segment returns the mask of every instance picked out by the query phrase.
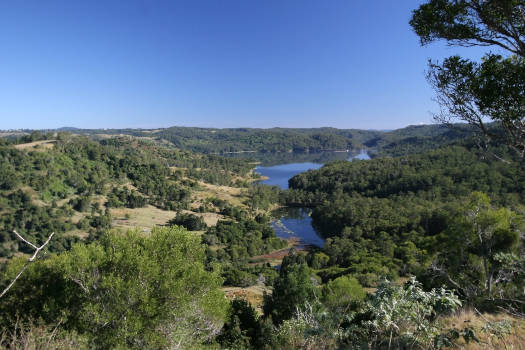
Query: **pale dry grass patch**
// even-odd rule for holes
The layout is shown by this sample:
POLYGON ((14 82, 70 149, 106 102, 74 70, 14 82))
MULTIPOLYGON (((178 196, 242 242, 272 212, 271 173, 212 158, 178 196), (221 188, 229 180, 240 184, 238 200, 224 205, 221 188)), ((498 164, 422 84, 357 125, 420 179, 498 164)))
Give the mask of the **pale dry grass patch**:
POLYGON ((217 222, 222 219, 224 218, 224 216, 220 214, 216 213, 204 212, 206 213, 199 213, 188 210, 182 210, 181 212, 185 214, 191 214, 202 218, 208 227, 209 226, 216 226, 217 222))
POLYGON ((27 143, 14 145, 16 146, 13 147, 19 150, 23 150, 32 149, 41 151, 54 148, 53 147, 56 142, 56 140, 41 140, 43 141, 38 141, 27 143))
POLYGON ((462 309, 453 315, 441 318, 439 321, 443 324, 445 330, 450 328, 463 329, 469 327, 473 329, 480 342, 470 342, 467 344, 462 338, 457 341, 458 348, 468 350, 481 350, 492 349, 497 350, 501 349, 510 350, 525 350, 525 320, 503 313, 492 314, 486 313, 480 314, 473 310, 469 309, 462 309), (493 334, 497 332, 484 331, 488 323, 498 323, 496 322, 508 321, 512 327, 511 334, 500 336, 493 334))
POLYGON ((243 201, 243 190, 242 188, 226 186, 214 185, 202 182, 199 183, 201 190, 195 192, 194 194, 197 201, 203 201, 210 197, 215 197, 221 200, 227 201, 229 203, 235 206, 246 207, 243 201))
POLYGON ((132 229, 139 227, 148 232, 155 226, 160 225, 166 225, 168 221, 174 218, 177 213, 173 211, 159 209, 151 205, 147 205, 146 207, 140 208, 114 208, 110 209, 110 213, 113 219, 113 224, 115 228, 121 228, 125 230, 132 229))
POLYGON ((257 284, 253 286, 242 288, 244 287, 223 287, 222 289, 225 293, 226 297, 230 300, 237 298, 243 299, 249 302, 255 309, 258 313, 262 314, 262 308, 264 300, 264 294, 272 294, 272 289, 264 285, 257 284))

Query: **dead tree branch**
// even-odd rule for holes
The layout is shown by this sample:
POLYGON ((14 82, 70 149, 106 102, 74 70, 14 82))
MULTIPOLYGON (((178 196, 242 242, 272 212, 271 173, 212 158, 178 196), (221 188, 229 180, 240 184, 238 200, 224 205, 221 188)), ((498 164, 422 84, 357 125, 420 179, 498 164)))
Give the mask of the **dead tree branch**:
POLYGON ((36 259, 39 252, 48 244, 55 233, 51 233, 47 240, 39 247, 38 247, 32 243, 23 238, 20 234, 15 231, 13 231, 18 238, 22 241, 34 248, 35 250, 34 254, 31 256, 23 267, 15 277, 10 283, 2 292, 0 295, 0 298, 4 296, 7 292, 14 284, 31 263, 36 259))

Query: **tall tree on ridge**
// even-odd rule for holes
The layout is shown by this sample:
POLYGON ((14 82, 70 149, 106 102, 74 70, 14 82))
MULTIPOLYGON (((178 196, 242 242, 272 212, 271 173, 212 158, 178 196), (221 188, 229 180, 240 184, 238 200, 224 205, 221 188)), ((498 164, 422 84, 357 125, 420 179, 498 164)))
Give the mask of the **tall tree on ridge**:
POLYGON ((450 57, 441 62, 429 62, 428 80, 437 92, 437 100, 441 107, 441 112, 434 117, 441 122, 463 121, 477 127, 486 140, 505 143, 518 154, 521 159, 525 161, 525 0, 430 0, 414 11, 410 24, 420 39, 421 44, 425 45, 438 40, 445 40, 447 44, 467 47, 482 46, 496 47, 501 54, 487 52, 480 63, 457 56, 450 57), (488 122, 494 122, 501 128, 490 128, 488 122))

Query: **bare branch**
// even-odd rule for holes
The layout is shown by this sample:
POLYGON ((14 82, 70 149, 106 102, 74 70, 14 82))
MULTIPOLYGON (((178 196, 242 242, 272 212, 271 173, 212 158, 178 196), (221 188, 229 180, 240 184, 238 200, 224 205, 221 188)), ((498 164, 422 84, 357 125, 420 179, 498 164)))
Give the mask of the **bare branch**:
POLYGON ((51 233, 47 240, 39 247, 38 247, 25 239, 19 234, 15 231, 13 231, 18 238, 35 249, 35 253, 31 256, 23 267, 15 277, 10 283, 2 292, 0 295, 0 298, 4 296, 7 292, 14 284, 19 278, 29 265, 31 263, 36 259, 38 254, 42 249, 46 247, 52 238, 55 233, 51 233))
POLYGON ((33 244, 25 239, 15 230, 13 230, 13 233, 21 240, 35 249, 38 249, 36 245, 33 244))
POLYGON ((7 292, 14 284, 17 280, 22 274, 29 265, 30 263, 30 261, 28 261, 23 267, 20 271, 7 287, 4 289, 0 295, 0 298, 7 293, 7 292))

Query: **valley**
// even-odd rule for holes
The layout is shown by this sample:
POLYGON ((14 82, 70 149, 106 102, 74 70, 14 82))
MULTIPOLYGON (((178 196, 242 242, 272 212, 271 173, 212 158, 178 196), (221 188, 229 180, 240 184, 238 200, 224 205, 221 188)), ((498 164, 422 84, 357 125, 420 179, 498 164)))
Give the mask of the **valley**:
MULTIPOLYGON (((11 234, 14 229, 31 241, 41 243, 52 231, 57 234, 49 244, 48 255, 42 262, 59 260, 84 247, 96 247, 108 240, 116 242, 162 236, 170 230, 183 230, 200 244, 204 268, 218 278, 216 285, 233 305, 245 299, 260 320, 271 314, 277 319, 289 317, 294 313, 284 303, 291 288, 298 288, 310 302, 319 297, 334 311, 346 301, 329 301, 338 291, 331 286, 343 282, 357 306, 386 288, 385 279, 394 281, 390 289, 416 279, 426 286, 446 285, 468 301, 473 290, 483 291, 483 269, 477 262, 484 257, 473 247, 467 261, 454 260, 461 252, 456 239, 473 241, 454 230, 457 224, 467 228, 471 223, 463 219, 468 208, 481 208, 489 215, 497 215, 504 230, 499 252, 520 251, 521 213, 525 199, 523 168, 517 163, 507 163, 481 156, 473 138, 444 138, 440 127, 426 126, 375 134, 375 139, 356 144, 353 152, 262 152, 210 154, 176 148, 171 141, 139 136, 143 131, 113 134, 110 129, 102 139, 99 134, 49 131, 4 138, 0 151, 3 162, 0 186, 1 256, 7 281, 12 267, 31 252, 11 234), (436 262, 462 280, 462 290, 455 284, 447 284, 446 274, 433 270, 436 262), (287 278, 293 278, 292 285, 282 285, 287 278), (470 275, 462 266, 471 266, 470 275)), ((1 313, 14 315, 18 294, 11 294, 0 307, 1 313)), ((35 283, 29 275, 15 287, 23 295, 35 283)), ((37 309, 30 311, 41 317, 54 317, 37 309)), ((494 265, 494 273, 503 273, 507 267, 494 265)), ((502 293, 506 284, 492 286, 502 293)), ((494 146, 499 153, 508 152, 504 147, 494 146)), ((512 319, 514 327, 523 327, 519 321, 512 319)), ((49 293, 44 283, 42 293, 49 293)))

